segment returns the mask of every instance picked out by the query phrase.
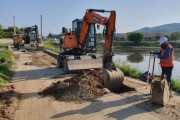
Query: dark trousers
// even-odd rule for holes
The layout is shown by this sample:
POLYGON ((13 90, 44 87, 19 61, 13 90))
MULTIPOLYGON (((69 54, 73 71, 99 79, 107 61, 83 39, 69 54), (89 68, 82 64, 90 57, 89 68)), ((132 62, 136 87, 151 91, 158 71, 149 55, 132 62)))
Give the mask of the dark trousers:
POLYGON ((170 87, 171 89, 171 79, 172 71, 173 67, 162 67, 162 78, 163 80, 165 74, 167 78, 167 80, 170 84, 169 88, 170 87))

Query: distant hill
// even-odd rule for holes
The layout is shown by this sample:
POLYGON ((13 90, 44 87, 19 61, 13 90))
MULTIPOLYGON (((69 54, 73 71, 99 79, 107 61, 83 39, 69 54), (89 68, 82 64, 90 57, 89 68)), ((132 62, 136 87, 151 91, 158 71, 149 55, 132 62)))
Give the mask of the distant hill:
POLYGON ((180 23, 172 23, 170 24, 166 24, 158 26, 152 27, 145 27, 141 29, 135 31, 133 32, 147 33, 149 34, 154 33, 168 34, 174 32, 180 32, 180 23))

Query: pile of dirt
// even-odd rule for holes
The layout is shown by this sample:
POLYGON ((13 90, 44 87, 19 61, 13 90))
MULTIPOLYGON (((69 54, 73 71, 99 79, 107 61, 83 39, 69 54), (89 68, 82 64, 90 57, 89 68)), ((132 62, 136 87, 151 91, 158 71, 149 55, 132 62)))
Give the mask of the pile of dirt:
POLYGON ((109 92, 111 92, 110 91, 102 86, 102 71, 98 71, 90 70, 89 71, 85 71, 82 73, 77 74, 77 76, 69 79, 64 80, 63 82, 59 81, 55 83, 52 84, 52 85, 41 92, 40 93, 40 94, 45 96, 48 95, 53 96, 56 100, 68 102, 76 102, 80 103, 84 101, 89 101, 95 99, 96 99, 109 92))
POLYGON ((19 103, 20 97, 20 95, 16 92, 14 90, 14 86, 12 85, 8 86, 5 86, 1 88, 0 89, 0 120, 4 120, 8 119, 12 120, 14 116, 15 111, 17 108, 19 103))
POLYGON ((30 65, 34 65, 38 67, 54 67, 56 64, 56 59, 41 51, 37 51, 39 52, 33 52, 32 57, 32 63, 31 61, 32 64, 30 65))
POLYGON ((31 60, 25 61, 24 65, 28 65, 31 66, 32 65, 43 68, 47 68, 48 67, 49 68, 57 66, 56 65, 56 59, 41 51, 36 52, 32 51, 33 52, 28 52, 25 54, 29 54, 32 56, 28 58, 31 60))

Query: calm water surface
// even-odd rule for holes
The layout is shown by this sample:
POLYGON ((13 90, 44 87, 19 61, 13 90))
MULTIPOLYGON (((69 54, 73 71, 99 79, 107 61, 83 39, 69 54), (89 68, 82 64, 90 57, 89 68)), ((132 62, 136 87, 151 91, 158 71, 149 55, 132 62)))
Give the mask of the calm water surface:
MULTIPOLYGON (((113 61, 116 63, 124 64, 133 66, 135 68, 143 72, 149 71, 148 70, 149 58, 151 58, 150 72, 152 73, 153 59, 149 54, 149 51, 153 50, 154 51, 158 51, 161 49, 157 48, 125 48, 119 48, 115 47, 113 51, 114 51, 115 55, 113 58, 113 61)), ((173 70, 172 77, 172 78, 176 79, 180 79, 180 49, 178 48, 176 49, 175 50, 175 66, 173 70)), ((160 75, 161 73, 161 68, 159 64, 159 59, 156 59, 155 62, 155 70, 154 70, 156 75, 160 75)))

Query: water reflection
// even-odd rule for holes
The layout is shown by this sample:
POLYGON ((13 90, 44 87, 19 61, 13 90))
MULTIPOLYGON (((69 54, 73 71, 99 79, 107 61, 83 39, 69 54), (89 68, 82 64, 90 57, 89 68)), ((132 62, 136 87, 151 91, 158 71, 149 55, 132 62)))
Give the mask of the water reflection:
POLYGON ((143 57, 140 53, 134 52, 136 53, 133 53, 127 56, 127 60, 132 63, 139 63, 143 61, 143 57))
MULTIPOLYGON (((157 48, 116 48, 116 49, 114 48, 115 57, 114 55, 113 60, 115 63, 119 63, 131 65, 133 67, 140 70, 140 71, 144 72, 148 70, 149 55, 149 51, 158 51, 161 49, 157 48)), ((173 69, 172 77, 176 79, 180 79, 180 70, 179 72, 180 64, 180 49, 175 48, 175 65, 173 69)), ((158 75, 162 74, 161 73, 161 68, 159 64, 159 59, 156 59, 155 69, 155 73, 158 75)), ((151 66, 152 68, 152 64, 151 62, 151 66)))

